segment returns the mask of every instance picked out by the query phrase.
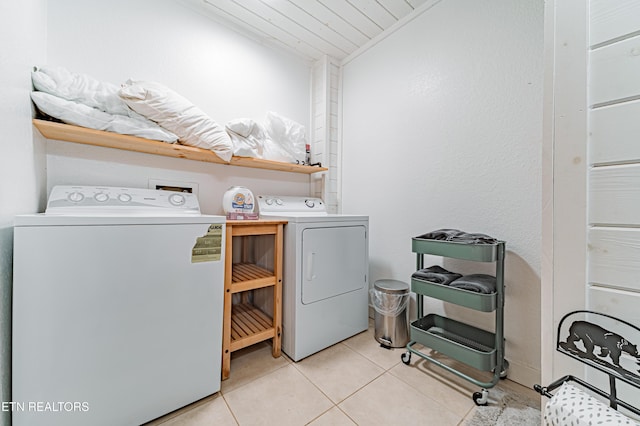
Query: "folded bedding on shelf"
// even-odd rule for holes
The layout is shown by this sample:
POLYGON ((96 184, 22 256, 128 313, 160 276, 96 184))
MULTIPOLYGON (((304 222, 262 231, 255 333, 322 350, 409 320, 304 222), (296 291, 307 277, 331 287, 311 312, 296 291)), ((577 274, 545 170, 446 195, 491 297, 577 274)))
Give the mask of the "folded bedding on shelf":
POLYGON ((176 135, 147 120, 141 120, 123 115, 113 114, 76 102, 66 100, 44 92, 31 92, 31 98, 40 112, 48 116, 60 120, 65 123, 93 129, 107 131, 170 143, 174 143, 178 139, 176 135))
POLYGON ((267 136, 267 140, 281 151, 285 152, 287 157, 290 158, 289 162, 302 164, 305 160, 306 150, 305 127, 291 119, 268 110, 264 122, 264 126, 267 136))
POLYGON ((443 285, 448 285, 452 282, 462 277, 462 275, 457 273, 451 272, 437 265, 435 265, 430 267, 418 270, 412 274, 412 277, 415 278, 443 285))
POLYGON ((263 158, 265 136, 265 132, 262 126, 251 119, 247 118, 239 118, 226 123, 225 128, 231 140, 233 148, 233 155, 246 157, 259 158, 263 158))
POLYGON ((466 275, 451 282, 448 286, 455 288, 486 294, 491 294, 496 292, 496 278, 493 276, 485 274, 469 274, 471 275, 466 275))
POLYGON ((31 74, 33 86, 36 90, 70 101, 86 105, 107 113, 126 116, 146 121, 148 120, 128 107, 124 101, 118 96, 119 87, 111 83, 98 80, 86 74, 72 72, 62 67, 45 67, 35 67, 31 74))
POLYGON ((224 126, 231 139, 234 155, 258 158, 281 162, 302 164, 305 160, 306 149, 305 130, 303 126, 288 118, 274 112, 268 111, 264 123, 260 123, 248 118, 241 118, 230 121, 224 126))
POLYGON ((34 67, 31 77, 35 90, 30 96, 40 112, 65 123, 98 130, 102 130, 172 143, 179 139, 176 135, 132 110, 127 105, 118 95, 118 87, 113 84, 97 80, 88 75, 72 72, 62 67, 34 67))
POLYGON ((257 123, 250 119, 240 119, 229 122, 226 127, 221 126, 188 100, 167 87, 157 82, 128 80, 120 87, 110 83, 97 80, 87 75, 73 72, 61 67, 34 67, 31 76, 35 90, 31 96, 40 113, 68 124, 167 142, 178 142, 182 144, 210 150, 223 160, 229 163, 233 155, 265 159, 282 162, 304 164, 306 152, 305 129, 299 123, 273 112, 267 112, 265 123, 257 123))
POLYGON ((188 100, 169 88, 157 82, 128 80, 119 90, 118 95, 131 109, 157 123, 166 129, 178 135, 180 143, 210 150, 227 163, 231 160, 233 153, 231 140, 225 129, 188 100))
POLYGON ((457 242, 471 244, 494 244, 498 242, 498 240, 485 234, 477 233, 469 233, 461 231, 457 229, 439 229, 422 235, 415 238, 426 239, 444 241, 457 242))

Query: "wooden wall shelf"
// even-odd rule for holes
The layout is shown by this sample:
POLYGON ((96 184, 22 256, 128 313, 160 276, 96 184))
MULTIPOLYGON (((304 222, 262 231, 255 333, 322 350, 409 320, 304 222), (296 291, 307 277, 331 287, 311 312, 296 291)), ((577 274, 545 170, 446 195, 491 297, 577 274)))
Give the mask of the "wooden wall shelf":
POLYGON ((286 163, 254 158, 233 156, 230 163, 226 163, 210 150, 178 144, 173 144, 126 135, 37 119, 33 119, 33 124, 45 138, 83 144, 165 156, 219 164, 307 174, 311 174, 328 170, 327 168, 286 163))

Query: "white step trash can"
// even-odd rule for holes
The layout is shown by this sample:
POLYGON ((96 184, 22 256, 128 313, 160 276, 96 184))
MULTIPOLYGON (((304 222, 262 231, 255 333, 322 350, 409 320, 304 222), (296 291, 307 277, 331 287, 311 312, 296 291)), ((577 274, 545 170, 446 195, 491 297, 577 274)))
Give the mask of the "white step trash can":
POLYGON ((388 279, 382 279, 376 281, 370 292, 372 304, 375 310, 375 338, 383 347, 390 348, 398 348, 406 346, 409 341, 409 322, 407 306, 410 298, 409 293, 409 285, 403 281, 388 279))

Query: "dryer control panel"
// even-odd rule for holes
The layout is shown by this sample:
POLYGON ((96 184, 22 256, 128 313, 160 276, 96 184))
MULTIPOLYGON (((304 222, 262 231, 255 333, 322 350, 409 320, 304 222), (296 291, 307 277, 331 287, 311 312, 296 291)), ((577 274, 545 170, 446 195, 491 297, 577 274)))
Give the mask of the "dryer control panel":
POLYGON ((292 196, 258 195, 258 202, 259 212, 261 216, 295 215, 300 216, 300 215, 319 216, 327 215, 326 207, 322 199, 315 197, 292 196))
POLYGON ((176 214, 183 215, 200 215, 200 210, 198 200, 194 194, 187 193, 139 188, 108 187, 98 186, 63 186, 53 186, 47 203, 46 214, 88 215, 118 214, 137 215, 157 215, 176 214))

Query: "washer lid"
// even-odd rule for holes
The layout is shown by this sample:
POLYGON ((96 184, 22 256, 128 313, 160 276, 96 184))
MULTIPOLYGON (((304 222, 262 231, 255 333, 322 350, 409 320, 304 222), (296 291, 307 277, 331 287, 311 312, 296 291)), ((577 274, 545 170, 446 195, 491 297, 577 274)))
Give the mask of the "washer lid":
POLYGON ((409 293, 409 285, 402 281, 390 279, 383 279, 375 281, 374 288, 379 291, 386 293, 398 294, 405 293, 409 293))

